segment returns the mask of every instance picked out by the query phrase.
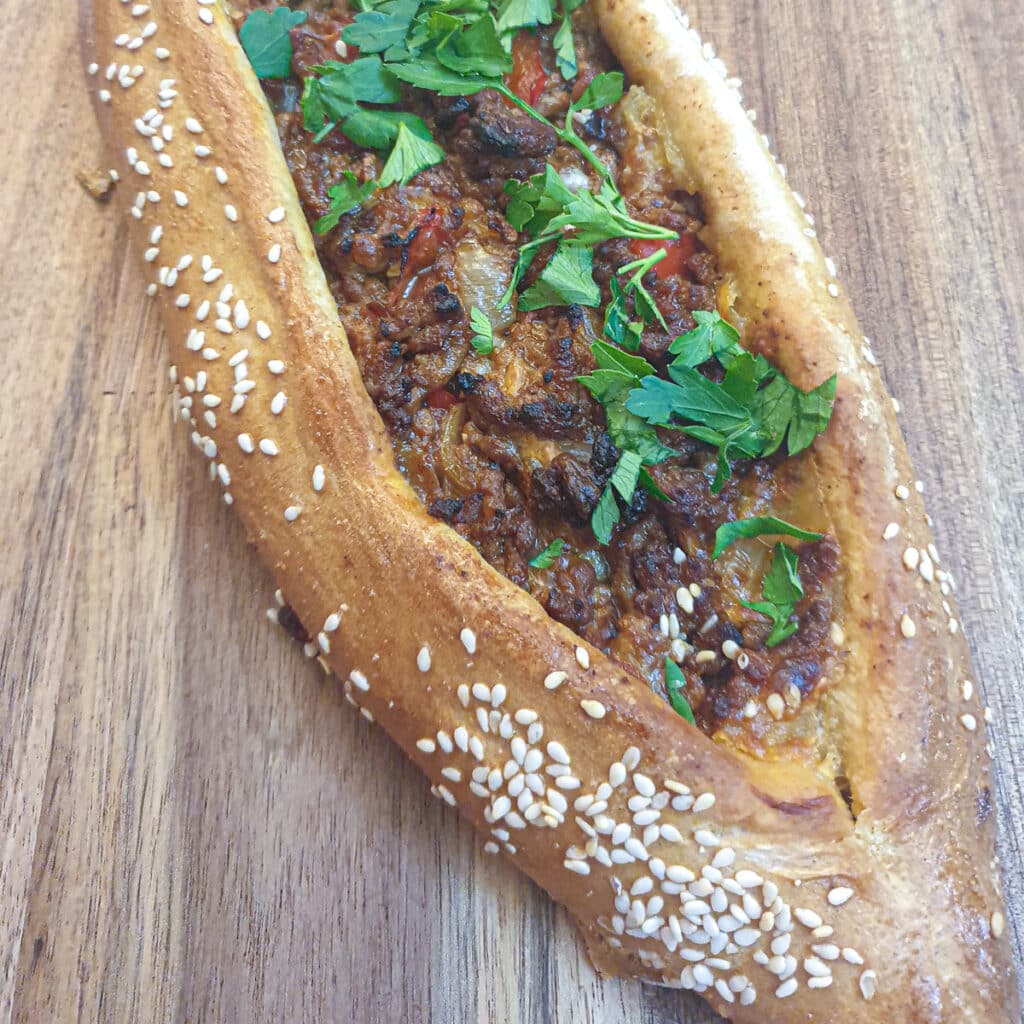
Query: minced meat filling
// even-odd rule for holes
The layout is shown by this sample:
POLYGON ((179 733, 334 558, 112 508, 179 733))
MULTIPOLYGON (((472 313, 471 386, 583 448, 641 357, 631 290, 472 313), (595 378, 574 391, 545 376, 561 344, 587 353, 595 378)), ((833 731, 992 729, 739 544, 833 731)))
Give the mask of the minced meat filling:
MULTIPOLYGON (((720 495, 711 494, 714 452, 673 430, 658 433, 679 456, 650 469, 667 502, 638 488, 608 546, 596 543, 589 519, 620 455, 605 429, 604 409, 576 379, 595 369, 590 344, 601 335, 603 311, 569 305, 525 313, 497 308, 522 239, 504 217, 507 179, 524 180, 551 164, 570 188, 600 186, 581 154, 495 92, 448 98, 408 88, 401 107, 422 116, 448 157, 402 186, 384 188, 327 234, 317 236, 318 251, 367 389, 389 429, 398 464, 431 515, 450 524, 505 576, 531 593, 553 617, 645 678, 664 697, 664 658, 680 662, 698 725, 709 734, 725 729, 742 744, 757 741, 749 701, 763 702, 768 693, 807 697, 821 677, 829 644, 830 605, 825 584, 837 566, 835 544, 827 539, 801 549, 800 630, 776 649, 763 646, 770 623, 738 602, 751 594, 733 562, 709 558, 717 526, 770 508, 786 476, 778 458, 740 464, 720 495), (495 328, 494 352, 483 356, 473 348, 469 313, 474 305, 487 313, 495 328), (556 537, 566 545, 546 569, 529 564, 556 537)), ((644 281, 668 323, 645 328, 640 353, 662 371, 671 339, 695 327, 692 312, 727 305, 727 287, 701 238, 701 203, 674 185, 643 91, 634 88, 613 108, 576 115, 576 130, 610 170, 633 216, 679 232, 667 258, 644 281)), ((355 56, 338 39, 353 15, 340 6, 313 4, 308 21, 292 31, 294 79, 264 83, 298 192, 311 225, 330 209, 328 189, 350 170, 360 181, 379 176, 383 160, 334 130, 318 145, 302 123, 299 79, 318 63, 355 56)), ((532 104, 556 124, 596 73, 617 66, 583 8, 575 14, 578 78, 566 83, 556 69, 550 28, 519 36, 514 75, 527 75, 532 104)), ((594 275, 607 301, 613 270, 664 245, 619 238, 595 247, 594 275)), ((530 286, 544 261, 539 258, 521 286, 530 286)))

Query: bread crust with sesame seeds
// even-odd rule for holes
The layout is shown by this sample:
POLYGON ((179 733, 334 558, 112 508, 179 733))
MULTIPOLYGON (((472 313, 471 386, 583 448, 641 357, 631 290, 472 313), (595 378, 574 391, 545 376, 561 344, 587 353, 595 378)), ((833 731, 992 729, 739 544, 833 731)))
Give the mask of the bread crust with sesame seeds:
POLYGON ((988 759, 965 643, 934 586, 908 566, 903 550, 929 550, 930 539, 906 451, 878 374, 797 201, 738 101, 677 9, 666 0, 594 0, 603 33, 625 67, 657 100, 679 155, 678 176, 700 191, 707 217, 707 242, 737 283, 746 344, 770 355, 794 382, 807 389, 839 370, 838 394, 830 427, 805 456, 807 486, 821 503, 842 551, 842 653, 816 714, 839 754, 853 805, 849 809, 833 775, 798 761, 743 759, 689 727, 635 678, 546 615, 535 601, 492 569, 452 529, 428 516, 396 469, 384 426, 363 387, 277 140, 274 122, 226 12, 212 0, 154 0, 147 5, 84 0, 83 47, 97 112, 122 181, 115 202, 129 205, 132 240, 164 315, 181 414, 284 594, 353 700, 382 725, 494 849, 501 849, 575 916, 594 964, 603 972, 695 989, 729 1019, 747 1022, 1017 1022, 1019 1012, 995 864, 988 759), (510 791, 518 778, 540 791, 528 803, 510 791), (882 541, 890 522, 900 523, 902 542, 882 541))

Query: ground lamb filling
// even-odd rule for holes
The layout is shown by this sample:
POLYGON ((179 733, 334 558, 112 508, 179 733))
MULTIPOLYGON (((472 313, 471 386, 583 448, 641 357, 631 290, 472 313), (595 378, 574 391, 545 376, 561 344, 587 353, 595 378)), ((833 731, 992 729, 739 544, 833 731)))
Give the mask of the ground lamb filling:
MULTIPOLYGON (((408 88, 402 108, 421 116, 448 157, 402 186, 388 186, 317 241, 318 251, 368 392, 388 427, 398 465, 431 515, 448 523, 504 576, 533 595, 550 615, 642 677, 663 698, 665 657, 679 663, 698 727, 754 753, 781 739, 778 719, 791 718, 820 685, 834 649, 830 628, 837 547, 830 537, 800 546, 800 575, 805 594, 797 607, 800 629, 777 647, 767 648, 768 620, 739 603, 755 596, 770 548, 760 544, 712 561, 715 530, 725 522, 784 509, 798 486, 801 460, 741 460, 720 494, 712 494, 715 452, 676 431, 659 430, 659 438, 679 454, 650 470, 668 502, 637 489, 608 545, 597 543, 589 519, 620 455, 605 428, 605 410, 576 379, 595 369, 590 345, 602 332, 602 309, 551 307, 526 313, 498 307, 523 237, 504 219, 507 179, 524 180, 551 164, 570 188, 598 188, 597 175, 578 152, 494 91, 450 98, 408 88), (471 344, 469 313, 473 305, 489 314, 496 334, 493 354, 480 355, 471 344), (557 537, 566 543, 544 569, 529 565, 557 537)), ((639 353, 663 372, 671 340, 695 327, 694 310, 727 312, 729 287, 703 242, 700 200, 676 187, 647 95, 627 81, 627 93, 616 106, 576 116, 576 130, 610 170, 632 216, 680 233, 644 282, 665 317, 667 333, 656 324, 644 330, 639 353)), ((312 226, 331 208, 327 189, 349 170, 362 182, 379 176, 383 159, 335 131, 316 144, 299 111, 302 80, 321 62, 357 56, 339 38, 354 13, 331 2, 305 5, 310 18, 292 31, 293 78, 263 82, 301 202, 312 226)), ((509 86, 557 124, 595 74, 618 66, 584 8, 574 14, 578 75, 567 83, 557 71, 551 29, 519 33, 509 86)), ((615 269, 665 244, 617 238, 594 248, 594 274, 606 301, 615 269)), ((537 261, 520 288, 532 284, 543 262, 537 261)))

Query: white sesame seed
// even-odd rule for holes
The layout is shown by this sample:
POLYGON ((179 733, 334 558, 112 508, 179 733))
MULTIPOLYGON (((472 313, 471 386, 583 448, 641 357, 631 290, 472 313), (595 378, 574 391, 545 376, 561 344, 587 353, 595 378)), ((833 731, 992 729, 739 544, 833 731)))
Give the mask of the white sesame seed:
POLYGON ((259 338, 265 341, 271 337, 271 330, 267 324, 262 320, 258 320, 256 324, 256 331, 259 338))
POLYGON ((781 720, 785 710, 785 705, 782 697, 777 693, 771 693, 766 700, 766 706, 770 714, 777 720, 781 720))
POLYGON ((314 468, 312 476, 312 487, 315 492, 322 492, 325 482, 325 471, 323 466, 318 464, 314 468))
POLYGON ((606 714, 606 708, 604 704, 599 701, 591 699, 585 699, 581 701, 581 706, 585 713, 590 717, 597 720, 603 719, 606 714))
POLYGON ((254 445, 251 436, 247 433, 240 433, 237 438, 238 444, 242 451, 248 453, 252 453, 254 450, 254 445))
POLYGON ((959 720, 965 729, 970 732, 975 732, 977 725, 977 721, 974 715, 967 713, 960 716, 959 720))
POLYGON ((220 166, 216 166, 214 170, 215 177, 219 184, 224 185, 228 183, 228 176, 225 170, 220 166))
POLYGON ((268 360, 267 367, 270 373, 277 375, 283 374, 285 370, 285 364, 279 359, 268 360))
POLYGON ((205 7, 201 7, 198 12, 199 19, 206 25, 212 25, 214 21, 214 17, 212 11, 205 7))
POLYGON ((350 682, 363 692, 368 692, 371 687, 365 674, 357 670, 352 670, 349 676, 350 682))
POLYGON ((284 517, 286 521, 293 522, 297 519, 302 509, 298 506, 292 505, 287 507, 284 512, 284 517))
POLYGON ((815 911, 805 908, 796 908, 793 913, 797 920, 806 927, 810 929, 814 929, 820 927, 823 923, 821 917, 815 911))
POLYGON ((264 438, 259 441, 259 448, 262 453, 268 456, 276 456, 279 452, 278 445, 272 439, 264 438))
POLYGON ((962 687, 963 701, 969 701, 974 693, 973 683, 969 680, 964 680, 962 687))
POLYGON ((903 636, 908 639, 914 638, 916 634, 916 626, 913 620, 908 614, 904 613, 900 620, 900 630, 903 636))
POLYGON ((839 289, 835 282, 829 282, 827 289, 829 295, 834 298, 838 298, 839 294, 839 289))
POLYGON ((833 887, 828 893, 827 898, 829 904, 834 907, 838 907, 842 906, 850 900, 854 894, 854 889, 842 886, 833 887))
POLYGON ((711 808, 714 804, 716 799, 714 795, 710 793, 704 793, 697 797, 692 807, 693 813, 700 813, 711 808))
POLYGON ((428 672, 431 667, 431 658, 429 648, 425 645, 419 649, 416 660, 418 669, 424 673, 428 672))
POLYGON ((270 406, 272 414, 277 415, 283 412, 287 402, 287 398, 284 392, 278 392, 271 401, 270 406))
POLYGON ((276 264, 280 261, 282 254, 282 247, 279 243, 275 243, 268 252, 267 259, 272 264, 276 264))
POLYGON ((578 645, 575 650, 575 655, 577 663, 585 670, 590 667, 590 658, 588 650, 578 645))
POLYGON ((898 536, 900 532, 900 525, 894 522, 891 522, 886 525, 882 535, 884 540, 891 540, 898 536))
POLYGON ((211 153, 210 148, 204 145, 198 145, 194 147, 195 155, 201 159, 208 157, 211 153))
POLYGON ((277 224, 284 220, 286 215, 284 208, 279 206, 273 209, 267 214, 267 218, 270 223, 277 224))
POLYGON ((1005 927, 1005 919, 1003 914, 997 910, 991 914, 990 923, 992 934, 996 939, 1001 938, 1004 933, 1005 927))
POLYGON ((920 560, 920 553, 918 549, 913 547, 907 547, 903 553, 902 560, 905 568, 909 571, 913 571, 918 567, 920 560))
POLYGON ((544 685, 546 689, 551 690, 557 689, 567 678, 567 673, 563 671, 553 671, 546 676, 544 680, 544 685))
POLYGON ((909 488, 902 484, 901 484, 896 487, 894 492, 897 499, 903 501, 908 499, 910 494, 909 488))
POLYGON ((185 127, 188 132, 192 134, 202 134, 203 130, 202 126, 196 118, 192 117, 188 117, 185 122, 185 127))
POLYGON ((719 846, 720 841, 719 836, 707 829, 696 829, 693 834, 694 840, 698 845, 711 848, 719 846))
POLYGON ((224 207, 224 214, 229 221, 233 223, 238 223, 239 217, 236 207, 231 204, 226 204, 224 207))
POLYGON ((175 303, 176 307, 180 309, 184 309, 188 307, 191 300, 190 295, 186 293, 182 293, 176 298, 175 303))
POLYGON ((585 876, 590 874, 590 866, 585 860, 575 860, 566 858, 563 863, 567 869, 577 874, 585 876))
POLYGON ((476 637, 473 631, 468 628, 463 628, 460 633, 460 639, 464 647, 469 654, 474 654, 476 650, 476 637))
POLYGON ((328 636, 321 631, 316 638, 321 651, 325 654, 330 654, 330 640, 328 636))
POLYGON ((245 361, 249 354, 248 349, 243 348, 231 356, 228 361, 228 365, 233 368, 237 367, 245 361))
POLYGON ((799 983, 795 977, 791 977, 780 985, 775 991, 775 996, 780 999, 786 998, 794 994, 797 990, 799 983))
POLYGON ((865 1000, 871 1000, 875 996, 877 985, 877 976, 875 971, 871 970, 866 970, 861 975, 859 979, 859 985, 861 993, 865 1000))

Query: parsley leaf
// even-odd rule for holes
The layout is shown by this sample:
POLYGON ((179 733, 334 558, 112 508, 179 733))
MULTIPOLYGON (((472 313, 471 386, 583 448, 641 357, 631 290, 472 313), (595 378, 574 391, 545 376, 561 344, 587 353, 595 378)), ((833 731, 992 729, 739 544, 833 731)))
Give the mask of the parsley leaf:
POLYGON ((470 340, 472 346, 478 353, 486 355, 492 353, 494 345, 493 327, 489 319, 481 310, 474 306, 470 312, 470 324, 474 332, 470 340))
POLYGON ((362 54, 382 53, 392 46, 404 43, 412 22, 419 9, 419 0, 386 0, 370 10, 357 14, 353 22, 342 31, 341 36, 345 43, 356 46, 362 54))
POLYGON ((772 620, 772 629, 765 641, 766 647, 774 647, 795 633, 800 625, 793 617, 796 603, 803 595, 804 591, 797 572, 798 555, 780 541, 775 545, 772 562, 762 584, 763 601, 754 602, 740 601, 744 606, 766 616, 772 620))
POLYGON ((682 690, 686 682, 684 675, 678 665, 667 657, 665 663, 665 685, 670 704, 677 713, 691 724, 695 724, 693 712, 682 690))
POLYGON ((642 461, 641 455, 633 451, 623 451, 610 479, 610 483, 626 503, 632 500, 637 484, 642 461))
POLYGON ((541 552, 528 562, 529 567, 537 569, 546 569, 553 563, 556 558, 560 556, 565 545, 565 541, 561 538, 556 538, 541 552))
POLYGON ((512 35, 521 28, 552 24, 554 13, 552 0, 503 0, 498 9, 497 29, 504 36, 512 35))
POLYGON ((610 542, 613 528, 620 518, 620 512, 610 483, 603 491, 598 503, 591 516, 591 526, 596 539, 601 545, 606 545, 610 542))
POLYGON ((763 358, 744 351, 738 344, 738 333, 716 313, 696 313, 697 328, 676 339, 669 348, 677 356, 667 369, 671 381, 646 379, 627 397, 627 409, 654 425, 672 427, 718 448, 718 464, 711 490, 718 494, 731 472, 731 459, 738 457, 767 457, 786 443, 790 456, 806 448, 829 424, 836 386, 835 375, 810 393, 801 392, 763 358), (727 371, 719 384, 698 373, 695 367, 713 358, 727 371))
POLYGON ((464 31, 452 31, 436 49, 437 60, 446 68, 459 74, 478 75, 497 79, 512 70, 512 61, 504 49, 493 20, 489 17, 476 20, 464 31))
MULTIPOLYGON (((562 184, 561 188, 568 193, 568 198, 563 200, 563 210, 546 223, 546 231, 571 231, 573 240, 592 245, 615 238, 660 239, 673 239, 678 237, 675 231, 634 219, 628 215, 618 192, 605 183, 596 196, 587 188, 573 193, 562 184)), ((645 262, 641 274, 645 273, 666 254, 663 249, 645 262)), ((633 263, 617 272, 633 268, 633 263)))
POLYGON ((291 11, 287 6, 280 6, 271 11, 255 10, 251 12, 239 30, 240 42, 258 78, 263 79, 286 78, 291 74, 292 48, 290 29, 306 21, 308 15, 303 11, 291 11))
POLYGON ((683 365, 690 367, 698 366, 714 357, 719 359, 723 356, 730 357, 738 355, 743 352, 739 345, 739 334, 735 327, 717 313, 698 310, 691 314, 698 325, 687 333, 676 338, 669 347, 669 352, 682 361, 683 365))
POLYGON ((565 14, 559 27, 553 39, 557 66, 562 77, 567 81, 575 79, 578 68, 573 31, 572 21, 569 14, 565 14))
POLYGON ((397 141, 399 126, 404 125, 414 135, 431 142, 431 135, 425 123, 416 115, 407 112, 373 109, 357 110, 357 112, 345 120, 342 126, 343 133, 358 145, 368 148, 387 149, 397 141))
POLYGON ((421 57, 414 61, 401 62, 388 65, 388 70, 401 80, 416 87, 428 90, 443 96, 461 96, 470 95, 487 88, 496 88, 500 81, 477 75, 463 75, 443 66, 435 57, 421 57))
POLYGON ((358 210, 360 206, 376 189, 377 183, 373 180, 360 184, 352 171, 344 171, 341 180, 327 189, 331 200, 331 205, 328 213, 317 221, 314 227, 315 234, 324 234, 336 227, 343 215, 358 210))
POLYGON ((570 105, 572 111, 597 109, 613 105, 622 98, 624 87, 624 75, 620 72, 605 72, 595 76, 578 99, 570 105))
POLYGON ((787 535, 801 540, 814 541, 821 539, 821 534, 802 529, 774 516, 760 516, 726 523, 717 528, 712 558, 716 560, 727 547, 740 538, 752 538, 764 535, 787 535))
POLYGON ((546 307, 577 304, 592 307, 598 306, 601 298, 600 289, 592 277, 593 263, 593 249, 569 242, 561 242, 535 283, 520 296, 518 306, 519 311, 530 311, 546 307))
POLYGON ((405 122, 399 122, 394 147, 382 170, 379 185, 383 188, 395 183, 404 185, 419 172, 444 160, 445 156, 444 150, 431 140, 425 139, 411 131, 405 122))
POLYGON ((613 300, 606 306, 603 334, 616 344, 633 353, 639 349, 644 323, 630 321, 626 308, 626 297, 617 279, 613 276, 609 282, 613 300))

